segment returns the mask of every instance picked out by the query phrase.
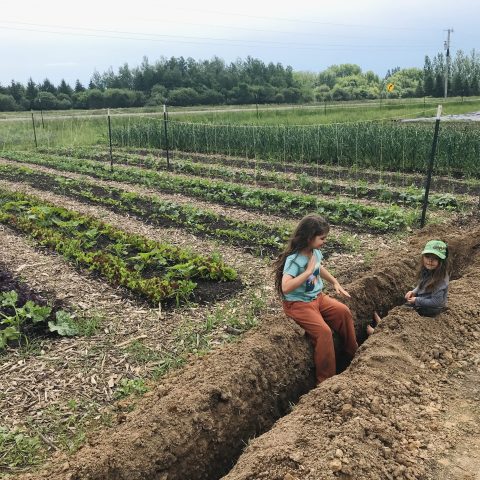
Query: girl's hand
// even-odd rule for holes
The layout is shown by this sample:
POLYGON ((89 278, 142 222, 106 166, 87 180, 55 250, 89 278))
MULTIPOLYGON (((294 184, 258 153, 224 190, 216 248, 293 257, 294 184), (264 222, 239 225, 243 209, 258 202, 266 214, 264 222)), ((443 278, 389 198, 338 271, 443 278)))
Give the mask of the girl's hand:
POLYGON ((405 295, 405 299, 408 301, 414 294, 413 291, 408 291, 405 295))
POLYGON ((412 295, 408 298, 407 299, 407 303, 414 305, 415 303, 415 301, 416 297, 412 295))
POLYGON ((345 290, 341 286, 337 280, 333 285, 337 294, 339 294, 349 298, 351 297, 349 293, 345 290))
POLYGON ((312 275, 315 270, 316 262, 317 264, 317 259, 314 253, 312 253, 312 255, 309 260, 306 267, 306 271, 310 274, 308 275, 312 275))

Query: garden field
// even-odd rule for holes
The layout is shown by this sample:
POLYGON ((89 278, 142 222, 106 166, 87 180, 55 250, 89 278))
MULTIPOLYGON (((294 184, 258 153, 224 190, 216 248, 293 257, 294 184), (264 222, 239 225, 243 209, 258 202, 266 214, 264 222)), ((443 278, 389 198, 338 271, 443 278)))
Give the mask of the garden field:
POLYGON ((0 477, 24 479, 281 479, 474 479, 480 468, 479 368, 480 316, 479 129, 471 125, 443 126, 429 199, 426 228, 419 228, 432 126, 378 123, 345 125, 262 127, 225 126, 169 120, 167 138, 158 120, 114 121, 112 154, 105 138, 75 146, 73 142, 41 141, 35 150, 4 142, 0 160, 0 477), (273 290, 272 260, 281 252, 300 217, 313 211, 326 216, 332 227, 324 249, 325 265, 352 295, 348 298, 361 348, 350 366, 338 355, 338 375, 314 388, 311 346, 301 330, 285 317, 273 290), (448 310, 436 319, 419 319, 401 308, 403 293, 414 284, 417 253, 431 236, 448 240, 455 262, 448 310), (376 333, 367 340, 364 329, 374 309, 386 317, 376 333))

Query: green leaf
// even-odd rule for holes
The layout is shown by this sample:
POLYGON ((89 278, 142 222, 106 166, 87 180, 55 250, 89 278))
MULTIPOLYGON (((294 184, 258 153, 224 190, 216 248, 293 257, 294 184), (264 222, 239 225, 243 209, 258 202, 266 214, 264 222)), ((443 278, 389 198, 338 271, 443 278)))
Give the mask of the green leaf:
POLYGON ((14 307, 16 306, 18 299, 18 295, 16 291, 12 290, 12 291, 0 293, 0 298, 1 306, 14 307))
POLYGON ((22 310, 24 311, 25 317, 31 319, 34 324, 45 321, 51 313, 52 309, 48 306, 43 306, 37 305, 31 301, 27 301, 22 310))
POLYGON ((0 330, 0 349, 4 349, 9 341, 13 340, 17 340, 20 338, 21 334, 15 327, 11 326, 9 326, 4 329, 0 330))
POLYGON ((49 330, 52 332, 56 332, 62 336, 74 336, 78 334, 78 329, 73 323, 71 316, 66 312, 62 310, 56 311, 56 321, 48 321, 49 330))

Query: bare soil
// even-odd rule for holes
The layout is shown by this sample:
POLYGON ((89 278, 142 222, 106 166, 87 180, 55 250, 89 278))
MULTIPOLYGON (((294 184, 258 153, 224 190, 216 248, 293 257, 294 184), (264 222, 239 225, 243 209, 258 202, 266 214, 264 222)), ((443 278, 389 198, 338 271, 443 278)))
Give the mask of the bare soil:
POLYGON ((379 256, 371 272, 347 285, 352 297, 350 304, 358 327, 376 309, 385 313, 393 307, 372 337, 363 344, 349 368, 303 396, 293 410, 271 427, 313 383, 310 344, 299 329, 281 313, 276 303, 272 303, 262 324, 239 340, 195 361, 184 369, 165 378, 130 413, 119 411, 116 425, 91 438, 88 444, 71 457, 58 453, 44 471, 18 478, 87 480, 217 479, 228 472, 247 443, 247 448, 226 479, 390 479, 476 478, 479 413, 478 349, 480 342, 480 227, 467 225, 449 233, 436 226, 425 229, 396 251, 379 256), (449 309, 437 318, 425 318, 399 306, 404 292, 413 285, 416 265, 415 259, 426 240, 435 237, 448 239, 454 257, 455 273, 451 286, 449 309), (266 431, 259 439, 250 440, 266 431))

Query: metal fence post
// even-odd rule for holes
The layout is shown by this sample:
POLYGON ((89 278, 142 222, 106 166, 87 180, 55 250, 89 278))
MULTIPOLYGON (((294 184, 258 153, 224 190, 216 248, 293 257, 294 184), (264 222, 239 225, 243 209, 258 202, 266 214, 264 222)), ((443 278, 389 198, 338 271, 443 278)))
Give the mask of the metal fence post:
POLYGON ((36 134, 36 130, 34 117, 33 108, 31 111, 32 122, 34 137, 35 147, 38 148, 37 138, 36 134))
POLYGON ((428 204, 428 199, 431 182, 431 179, 434 163, 435 154, 438 141, 438 136, 440 123, 440 119, 442 110, 442 105, 438 105, 435 126, 434 134, 431 153, 430 159, 428 167, 425 187, 425 191, 423 205, 422 214, 420 222, 420 227, 423 228, 425 224, 426 213, 428 204))
POLYGON ((107 109, 108 128, 109 136, 109 140, 110 160, 110 169, 112 173, 113 171, 113 158, 112 143, 111 124, 110 111, 111 110, 107 109))
POLYGON ((169 147, 168 138, 168 131, 167 126, 168 120, 167 115, 167 111, 166 102, 163 106, 164 125, 165 141, 166 152, 167 166, 167 170, 170 170, 169 147))

